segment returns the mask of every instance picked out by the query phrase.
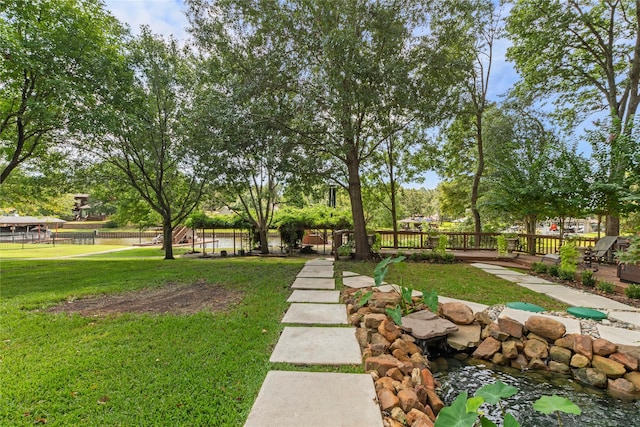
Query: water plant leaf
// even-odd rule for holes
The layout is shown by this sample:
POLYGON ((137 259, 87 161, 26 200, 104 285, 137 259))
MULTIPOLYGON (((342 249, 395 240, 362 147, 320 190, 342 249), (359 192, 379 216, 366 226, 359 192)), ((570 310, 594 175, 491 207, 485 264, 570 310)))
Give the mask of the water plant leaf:
POLYGON ((466 403, 466 411, 469 412, 477 412, 481 405, 485 402, 483 398, 481 397, 475 396, 477 397, 472 397, 467 400, 466 403))
POLYGON ((436 290, 435 289, 431 289, 430 291, 426 293, 423 290, 423 300, 425 304, 433 313, 437 313, 438 309, 438 295, 436 290))
POLYGON ((392 319, 396 324, 397 325, 401 325, 402 323, 402 310, 400 306, 396 306, 394 309, 386 308, 386 312, 392 319))
POLYGON ((451 405, 442 409, 439 413, 435 423, 435 427, 472 427, 475 423, 478 415, 474 412, 467 412, 466 408, 467 392, 461 392, 456 398, 451 405))
POLYGON ((497 425, 492 421, 484 416, 481 416, 480 420, 481 424, 481 427, 497 427, 497 425))
POLYGON ((412 303, 412 299, 413 289, 404 287, 401 288, 402 298, 405 303, 405 304, 409 305, 412 303))
POLYGON ((373 295, 373 291, 369 291, 364 294, 358 299, 358 303, 361 307, 362 306, 366 305, 369 300, 372 296, 373 295))
POLYGON ((395 258, 388 257, 379 262, 376 266, 374 270, 374 276, 375 286, 380 286, 382 283, 388 271, 390 264, 402 262, 406 257, 404 256, 400 256, 395 258))
POLYGON ((508 398, 512 396, 518 392, 518 389, 512 386, 506 384, 500 381, 495 382, 497 383, 486 385, 477 390, 474 396, 478 396, 483 397, 486 402, 492 404, 496 404, 502 399, 508 398))
POLYGON ((504 420, 503 427, 520 427, 520 423, 518 421, 512 414, 507 412, 504 417, 504 420))
POLYGON ((534 402, 533 407, 535 410, 544 414, 550 414, 557 411, 572 414, 581 415, 581 409, 569 399, 555 395, 549 396, 542 396, 534 402))

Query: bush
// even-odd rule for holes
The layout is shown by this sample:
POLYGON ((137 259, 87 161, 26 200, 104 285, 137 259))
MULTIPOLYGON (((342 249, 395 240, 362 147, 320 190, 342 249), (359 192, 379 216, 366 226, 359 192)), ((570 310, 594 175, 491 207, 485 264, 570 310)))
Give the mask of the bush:
POLYGON ((450 253, 445 253, 443 254, 435 252, 429 251, 431 252, 419 252, 413 253, 407 257, 407 260, 413 262, 423 262, 444 264, 449 263, 455 263, 455 255, 450 253))
POLYGON ((582 284, 589 287, 594 287, 595 285, 596 281, 594 277, 593 271, 589 270, 584 270, 581 275, 582 284))
POLYGON ((612 282, 606 281, 602 281, 597 284, 597 289, 606 293, 613 293, 615 290, 615 286, 612 282))
POLYGON ((640 285, 636 285, 630 284, 624 291, 626 296, 630 298, 639 299, 640 299, 640 285))
POLYGON ((575 246, 572 242, 566 242, 560 249, 560 271, 570 271, 575 273, 577 267, 578 259, 578 252, 575 246))
POLYGON ((118 222, 115 220, 109 220, 104 224, 104 228, 109 228, 113 229, 114 228, 118 228, 119 226, 118 222))
POLYGON ((559 266, 555 264, 552 264, 547 266, 547 271, 551 276, 558 277, 559 275, 559 266))
POLYGON ((575 270, 570 268, 567 269, 562 267, 558 269, 558 276, 561 280, 574 281, 575 279, 575 270))
POLYGON ((539 274, 546 274, 548 271, 547 265, 541 262, 535 262, 531 264, 531 269, 534 273, 539 274))

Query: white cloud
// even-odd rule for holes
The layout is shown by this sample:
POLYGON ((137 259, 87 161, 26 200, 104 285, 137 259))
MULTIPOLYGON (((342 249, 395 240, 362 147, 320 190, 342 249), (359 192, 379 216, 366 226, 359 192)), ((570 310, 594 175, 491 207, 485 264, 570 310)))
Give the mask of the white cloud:
POLYGON ((106 9, 110 11, 118 20, 129 25, 134 34, 138 34, 140 30, 140 25, 147 25, 151 28, 152 32, 166 36, 172 35, 179 40, 183 40, 188 37, 186 29, 188 24, 186 17, 183 11, 185 7, 183 0, 104 0, 106 9))

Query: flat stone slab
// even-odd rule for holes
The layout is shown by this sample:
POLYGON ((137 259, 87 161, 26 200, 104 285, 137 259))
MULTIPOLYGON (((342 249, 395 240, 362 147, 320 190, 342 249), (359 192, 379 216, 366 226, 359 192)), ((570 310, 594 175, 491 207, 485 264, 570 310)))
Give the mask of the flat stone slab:
POLYGON ((343 285, 352 288, 362 288, 371 287, 375 286, 375 282, 372 277, 364 276, 359 276, 343 277, 343 285))
POLYGON ((318 258, 316 259, 310 260, 305 263, 305 266, 332 266, 334 262, 332 258, 318 258))
POLYGON ((552 319, 560 322, 564 324, 566 329, 566 334, 581 334, 581 330, 580 323, 577 319, 554 316, 526 311, 513 309, 507 307, 500 313, 499 317, 508 317, 521 323, 524 324, 529 317, 534 316, 540 316, 552 319))
POLYGON ((273 352, 270 359, 271 363, 286 363, 306 365, 358 365, 362 363, 362 355, 355 334, 355 328, 347 327, 285 327, 273 352))
POLYGON ((382 427, 383 423, 372 379, 369 374, 357 374, 302 372, 270 371, 267 375, 244 427, 298 427, 302 426, 327 427, 345 426, 358 427, 382 427))
POLYGON ((360 276, 360 274, 358 273, 347 271, 343 271, 343 277, 349 277, 360 276))
POLYGON ((633 307, 621 303, 601 296, 579 291, 570 287, 561 285, 555 285, 542 288, 537 288, 543 293, 557 300, 573 306, 579 306, 597 309, 620 310, 633 310, 633 307))
POLYGON ((635 346, 640 346, 640 331, 636 331, 624 329, 601 325, 598 325, 597 328, 601 337, 610 341, 616 344, 635 346))
POLYGON ((327 324, 331 325, 344 324, 348 324, 346 308, 343 304, 325 304, 303 303, 292 303, 286 313, 281 322, 282 323, 313 324, 327 324))
POLYGON ((288 298, 287 302, 314 303, 338 303, 340 298, 340 292, 336 291, 310 290, 294 290, 290 297, 288 298))
MULTIPOLYGON (((393 284, 390 284, 386 285, 382 285, 376 288, 381 292, 396 292, 401 293, 401 287, 397 285, 393 284)), ((416 290, 412 290, 412 297, 420 297, 423 295, 421 291, 416 290)))
POLYGON ((640 327, 640 311, 612 311, 607 315, 611 319, 616 320, 632 324, 640 327))
POLYGON ((444 303, 447 302, 458 302, 463 303, 470 307, 472 310, 474 314, 478 312, 482 312, 490 306, 482 304, 473 302, 466 301, 458 299, 441 296, 438 296, 438 302, 444 303))
POLYGON ((304 267, 297 275, 297 277, 306 278, 334 278, 334 273, 333 266, 314 266, 310 267, 304 267))
POLYGON ((507 270, 509 269, 500 266, 492 265, 494 264, 478 263, 471 263, 470 265, 477 268, 484 269, 498 269, 507 270))
POLYGON ((297 277, 291 287, 294 289, 303 289, 334 290, 335 288, 335 279, 329 278, 307 278, 297 277))
POLYGON ((447 338, 447 344, 458 351, 465 350, 471 347, 476 347, 481 341, 481 326, 476 323, 469 325, 457 325, 458 331, 450 333, 447 338))
POLYGON ((435 314, 427 310, 412 313, 402 318, 402 327, 403 329, 407 328, 411 330, 410 334, 416 338, 421 339, 428 339, 447 335, 458 330, 458 326, 446 319, 441 318, 435 314))

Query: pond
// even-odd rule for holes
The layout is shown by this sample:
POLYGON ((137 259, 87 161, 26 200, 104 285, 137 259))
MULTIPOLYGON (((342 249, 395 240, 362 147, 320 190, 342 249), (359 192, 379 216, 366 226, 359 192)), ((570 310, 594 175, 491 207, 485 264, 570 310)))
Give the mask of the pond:
MULTIPOLYGON (((556 394, 569 399, 582 409, 582 415, 560 414, 564 427, 603 427, 640 426, 640 401, 626 403, 610 398, 604 391, 584 386, 572 380, 555 377, 547 377, 544 373, 529 371, 525 373, 509 368, 488 369, 486 365, 469 365, 454 359, 447 359, 448 369, 433 374, 442 384, 441 398, 449 406, 458 394, 466 390, 470 397, 481 386, 499 381, 515 387, 519 390, 517 394, 502 402, 503 407, 509 412, 513 414, 523 427, 544 427, 558 425, 556 415, 545 415, 533 410, 533 403, 543 395, 556 394)), ((482 407, 488 418, 497 423, 503 419, 498 406, 486 405, 482 407)))

